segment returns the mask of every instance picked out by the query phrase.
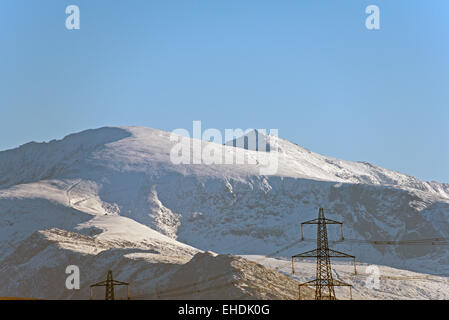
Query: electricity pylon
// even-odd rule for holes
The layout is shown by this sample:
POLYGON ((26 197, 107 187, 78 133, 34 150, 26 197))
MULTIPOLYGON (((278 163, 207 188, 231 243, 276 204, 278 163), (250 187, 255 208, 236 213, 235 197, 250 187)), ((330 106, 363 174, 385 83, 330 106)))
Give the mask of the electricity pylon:
POLYGON ((331 257, 340 258, 352 258, 354 262, 354 273, 357 274, 355 260, 355 256, 349 255, 335 250, 329 249, 328 244, 327 228, 326 227, 327 224, 340 224, 342 229, 342 239, 344 239, 343 232, 342 223, 325 218, 324 213, 324 208, 319 209, 318 219, 314 219, 309 221, 303 222, 301 225, 302 240, 303 238, 302 228, 303 224, 317 224, 317 248, 313 250, 292 256, 292 272, 294 275, 294 258, 311 258, 313 257, 317 259, 316 274, 316 279, 299 285, 299 300, 301 297, 301 286, 315 286, 315 300, 336 300, 334 286, 349 286, 352 300, 352 285, 333 279, 330 259, 331 257))
POLYGON ((127 286, 128 294, 128 300, 130 299, 129 290, 129 283, 114 280, 113 277, 112 272, 110 269, 108 272, 106 281, 102 281, 91 285, 90 288, 90 299, 92 299, 92 291, 93 287, 105 287, 105 300, 115 300, 115 293, 114 286, 126 285, 127 286))

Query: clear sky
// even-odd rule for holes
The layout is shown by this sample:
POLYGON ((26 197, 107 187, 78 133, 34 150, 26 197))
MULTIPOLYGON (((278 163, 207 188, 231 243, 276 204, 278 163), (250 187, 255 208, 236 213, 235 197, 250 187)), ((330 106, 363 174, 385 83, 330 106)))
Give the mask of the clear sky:
POLYGON ((42 0, 0 0, 0 151, 31 141, 46 141, 86 129, 112 125, 136 125, 168 130, 179 128, 191 129, 193 120, 201 120, 204 128, 278 128, 280 136, 319 153, 352 161, 366 161, 428 180, 449 181, 449 1, 445 0, 339 0, 178 0, 42 0), (81 12, 81 30, 68 31, 65 27, 65 7, 72 4, 78 5, 81 12), (381 30, 371 32, 365 28, 365 8, 371 4, 380 6, 381 30))

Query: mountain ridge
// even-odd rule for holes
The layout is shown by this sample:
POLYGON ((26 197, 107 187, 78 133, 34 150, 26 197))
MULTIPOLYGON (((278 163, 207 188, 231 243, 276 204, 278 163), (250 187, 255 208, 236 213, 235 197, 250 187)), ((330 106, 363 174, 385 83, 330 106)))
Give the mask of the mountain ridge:
MULTIPOLYGON (((279 142, 280 165, 301 161, 298 166, 291 166, 278 174, 293 177, 304 177, 341 182, 395 185, 401 185, 426 191, 433 191, 449 198, 449 183, 433 182, 422 181, 409 175, 382 168, 378 166, 365 161, 354 162, 321 155, 313 152, 296 144, 280 138, 276 138, 279 142), (310 168, 312 170, 298 170, 301 166, 310 168), (326 174, 326 170, 333 174, 326 174)), ((49 142, 26 144, 20 147, 0 152, 0 176, 4 177, 9 172, 16 172, 21 169, 16 167, 22 162, 22 167, 42 157, 47 153, 54 153, 53 157, 59 153, 64 152, 65 158, 56 157, 56 163, 64 162, 66 166, 72 165, 76 161, 81 161, 83 157, 104 151, 111 144, 124 142, 126 149, 126 142, 138 139, 146 143, 148 147, 158 149, 152 155, 159 153, 168 155, 168 148, 163 149, 161 145, 148 143, 145 138, 146 134, 150 138, 154 136, 163 137, 161 144, 167 143, 168 147, 175 144, 163 140, 169 138, 170 133, 155 129, 143 127, 103 127, 96 129, 91 129, 68 135, 60 140, 53 140, 49 142), (29 157, 34 156, 31 161, 24 161, 23 157, 29 157), (69 157, 76 159, 70 163, 69 157), (75 146, 71 148, 66 145, 75 146)), ((26 182, 33 182, 49 178, 59 178, 57 170, 53 169, 46 173, 18 181, 12 181, 8 184, 3 177, 0 181, 0 187, 26 182)), ((214 142, 201 141, 203 145, 209 145, 214 142)), ((163 161, 169 162, 168 156, 163 161)), ((255 174, 250 170, 248 174, 255 174)), ((247 150, 251 154, 255 152, 247 150)), ((43 159, 42 163, 49 159, 43 159)), ((234 148, 227 146, 223 148, 234 148)), ((162 160, 153 158, 151 160, 162 160)))

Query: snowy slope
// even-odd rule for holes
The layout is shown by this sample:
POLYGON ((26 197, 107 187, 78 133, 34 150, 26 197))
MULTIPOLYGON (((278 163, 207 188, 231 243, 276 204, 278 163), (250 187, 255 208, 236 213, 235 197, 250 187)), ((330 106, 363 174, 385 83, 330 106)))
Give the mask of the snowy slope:
MULTIPOLYGON (((299 222, 316 217, 318 207, 324 207, 326 215, 330 218, 344 221, 346 242, 330 242, 335 249, 353 254, 362 262, 428 273, 449 275, 449 255, 445 241, 424 241, 420 244, 379 245, 372 242, 388 240, 401 241, 421 239, 449 238, 449 184, 421 181, 410 176, 365 163, 340 160, 319 155, 288 141, 271 136, 264 136, 268 143, 279 147, 279 171, 274 175, 260 175, 261 163, 236 165, 216 164, 173 164, 170 160, 170 151, 176 142, 170 141, 170 133, 154 129, 137 127, 122 127, 89 130, 47 143, 30 143, 13 150, 0 152, 0 276, 12 276, 18 249, 38 235, 56 242, 65 255, 69 253, 91 257, 88 263, 100 266, 99 257, 108 256, 111 260, 131 254, 128 250, 141 250, 147 262, 183 264, 201 250, 223 253, 285 257, 314 248, 315 228, 306 229, 306 241, 299 241, 299 222)), ((243 152, 247 159, 262 159, 267 153, 201 141, 203 146, 224 154, 243 152)), ((39 251, 32 256, 43 264, 47 259, 46 253, 39 251)), ((25 264, 14 279, 19 279, 33 265, 25 264)), ((330 227, 330 239, 338 239, 337 233, 330 227)), ((8 291, 0 295, 18 295, 8 291)))
MULTIPOLYGON (((203 253, 153 232, 154 237, 136 238, 138 245, 132 242, 124 242, 121 235, 119 240, 114 233, 100 239, 58 229, 52 229, 36 232, 20 244, 16 250, 0 263, 0 274, 11 276, 3 278, 0 294, 45 299, 89 299, 89 285, 104 280, 108 270, 114 270, 114 279, 124 279, 130 283, 130 298, 134 300, 147 299, 295 299, 298 282, 276 271, 270 270, 261 265, 240 257, 203 253), (66 276, 65 268, 70 265, 76 265, 80 268, 81 290, 66 290, 65 285, 66 276)), ((127 299, 126 287, 117 287, 115 292, 118 299, 127 299)), ((95 299, 104 299, 104 290, 97 288, 92 292, 95 299)), ((129 227, 137 227, 128 221, 121 221, 129 227)), ((307 290, 305 296, 311 297, 312 291, 307 290)))
MULTIPOLYGON (((357 275, 354 274, 352 263, 347 263, 340 261, 332 261, 333 278, 345 282, 353 286, 352 293, 354 300, 378 299, 387 300, 395 299, 408 300, 449 300, 449 277, 444 277, 413 272, 405 270, 401 270, 385 266, 377 265, 359 264, 357 268, 357 275), (367 268, 377 266, 380 270, 378 287, 368 287, 372 283, 369 278, 373 275, 372 271, 367 268)), ((314 279, 316 270, 316 262, 313 260, 303 260, 295 262, 295 274, 292 276, 290 259, 281 259, 269 258, 262 256, 245 256, 245 258, 256 262, 286 275, 303 283, 314 279)), ((350 296, 348 287, 335 287, 337 299, 348 300, 350 296)), ((303 299, 309 299, 305 295, 303 299)))

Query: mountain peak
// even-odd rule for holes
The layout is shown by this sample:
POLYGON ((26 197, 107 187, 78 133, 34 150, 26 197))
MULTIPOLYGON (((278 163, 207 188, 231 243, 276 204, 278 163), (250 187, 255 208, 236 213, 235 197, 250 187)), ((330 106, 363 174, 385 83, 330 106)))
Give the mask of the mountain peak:
POLYGON ((230 146, 242 148, 248 150, 256 151, 269 152, 273 149, 270 144, 270 140, 271 136, 267 134, 264 130, 252 129, 248 129, 243 135, 232 140, 226 142, 225 145, 230 146))

